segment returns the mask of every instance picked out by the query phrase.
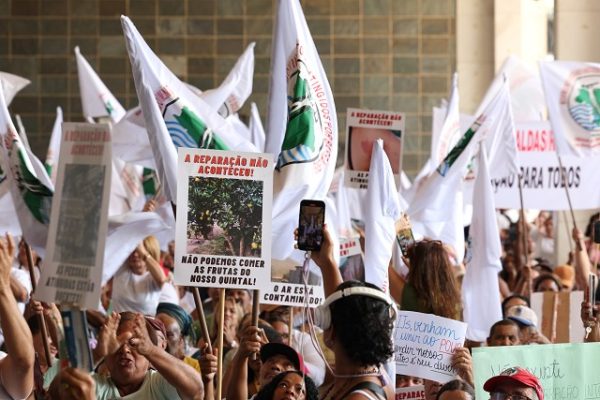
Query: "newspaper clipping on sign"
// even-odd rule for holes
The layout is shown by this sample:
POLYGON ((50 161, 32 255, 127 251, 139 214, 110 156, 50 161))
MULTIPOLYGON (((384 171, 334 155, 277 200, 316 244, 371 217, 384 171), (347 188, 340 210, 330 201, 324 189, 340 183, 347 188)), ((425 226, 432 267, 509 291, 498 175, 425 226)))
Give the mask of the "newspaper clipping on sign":
POLYGON ((45 260, 36 297, 43 301, 75 305, 82 308, 97 308, 99 304, 105 243, 108 226, 108 212, 112 166, 110 128, 108 124, 64 123, 62 127, 62 137, 56 187, 53 200, 45 260))
POLYGON ((405 117, 403 113, 387 111, 366 110, 349 108, 347 112, 347 127, 345 167, 345 185, 354 188, 366 189, 368 185, 368 174, 373 144, 378 139, 382 139, 384 143, 384 150, 390 162, 397 186, 400 184, 403 139, 405 132, 405 117))
POLYGON ((271 260, 271 235, 273 168, 272 155, 268 154, 184 148, 178 148, 178 172, 175 265, 175 282, 180 285, 190 286, 259 289, 270 282, 271 260))

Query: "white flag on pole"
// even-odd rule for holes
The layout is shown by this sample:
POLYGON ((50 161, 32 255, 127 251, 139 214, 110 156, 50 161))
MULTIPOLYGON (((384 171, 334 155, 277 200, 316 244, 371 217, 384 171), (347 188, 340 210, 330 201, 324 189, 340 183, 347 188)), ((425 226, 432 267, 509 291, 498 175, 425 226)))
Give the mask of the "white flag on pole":
POLYGON ((335 105, 329 84, 298 0, 279 0, 272 45, 271 76, 269 99, 266 151, 277 156, 276 170, 274 178, 273 222, 273 259, 285 260, 293 251, 293 232, 297 224, 299 204, 303 198, 319 199, 324 200, 333 177, 337 155, 337 125, 335 105))
POLYGON ((48 147, 46 157, 44 164, 48 173, 51 178, 53 183, 55 183, 56 177, 56 166, 58 166, 62 132, 63 114, 62 109, 59 105, 56 110, 56 116, 54 124, 52 130, 50 141, 48 147))
POLYGON ((43 165, 31 151, 24 146, 11 120, 1 87, 0 88, 0 136, 2 143, 2 168, 5 172, 21 228, 28 243, 40 254, 44 254, 46 243, 54 187, 43 165))
POLYGON ((600 154, 600 64, 594 63, 560 61, 540 62, 540 70, 550 118, 558 152, 562 155, 591 156, 600 154))
POLYGON ((502 268, 501 261, 502 251, 496 217, 494 199, 487 162, 486 152, 484 146, 480 144, 478 159, 478 174, 475 180, 473 206, 473 217, 469 233, 466 261, 466 273, 463 279, 462 292, 464 307, 464 321, 468 324, 467 331, 467 338, 475 341, 484 342, 488 336, 491 326, 502 318, 500 293, 498 283, 498 274, 502 268))
POLYGON ((251 107, 249 123, 250 137, 252 142, 257 148, 259 152, 265 151, 265 133, 261 118, 257 107, 256 103, 252 102, 251 107))
POLYGON ((379 287, 386 293, 389 289, 388 266, 392 256, 393 245, 396 237, 395 223, 399 219, 401 210, 394 175, 389 161, 383 149, 383 140, 379 139, 373 145, 371 161, 369 171, 369 183, 367 191, 365 210, 365 280, 379 287))
POLYGON ((125 110, 103 82, 80 52, 79 47, 75 47, 75 53, 77 65, 83 114, 86 119, 97 117, 109 116, 114 123, 118 122, 125 114, 125 110))
POLYGON ((12 74, 4 72, 0 72, 0 83, 4 92, 4 96, 7 107, 10 105, 14 97, 18 92, 31 83, 28 79, 12 74))

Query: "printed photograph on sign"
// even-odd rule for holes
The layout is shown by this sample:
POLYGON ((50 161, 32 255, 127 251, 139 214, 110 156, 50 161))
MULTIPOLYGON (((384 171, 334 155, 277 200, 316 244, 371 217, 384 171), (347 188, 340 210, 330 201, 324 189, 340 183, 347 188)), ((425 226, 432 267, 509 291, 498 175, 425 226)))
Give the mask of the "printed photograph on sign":
POLYGON ((62 190, 62 196, 53 261, 58 262, 82 265, 94 265, 96 257, 98 234, 97 228, 101 215, 96 211, 102 207, 102 197, 97 195, 102 191, 105 172, 104 166, 88 164, 66 164, 64 175, 64 184, 62 190), (82 224, 82 218, 87 222, 82 224))
POLYGON ((368 172, 370 165, 373 143, 378 139, 382 139, 384 143, 384 150, 390 163, 398 185, 400 181, 402 154, 402 143, 405 132, 404 123, 404 114, 396 112, 354 109, 347 109, 347 130, 345 160, 346 169, 345 184, 350 187, 366 189, 368 184, 368 172))
POLYGON ((189 182, 187 240, 187 253, 223 255, 245 257, 261 257, 263 198, 263 182, 250 180, 213 178, 209 177, 190 177, 189 182))
POLYGON ((175 244, 175 284, 191 286, 245 289, 264 289, 270 284, 271 270, 271 235, 273 171, 273 160, 270 154, 188 148, 178 148, 176 237, 175 244))

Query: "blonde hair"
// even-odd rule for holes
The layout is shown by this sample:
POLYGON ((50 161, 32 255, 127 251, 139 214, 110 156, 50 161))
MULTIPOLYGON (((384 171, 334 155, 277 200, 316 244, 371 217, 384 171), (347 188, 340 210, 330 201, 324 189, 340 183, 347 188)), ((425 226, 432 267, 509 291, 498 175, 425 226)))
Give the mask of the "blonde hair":
POLYGON ((160 261, 160 245, 158 241, 155 236, 147 236, 143 241, 143 243, 144 247, 149 254, 154 260, 159 261, 160 261))

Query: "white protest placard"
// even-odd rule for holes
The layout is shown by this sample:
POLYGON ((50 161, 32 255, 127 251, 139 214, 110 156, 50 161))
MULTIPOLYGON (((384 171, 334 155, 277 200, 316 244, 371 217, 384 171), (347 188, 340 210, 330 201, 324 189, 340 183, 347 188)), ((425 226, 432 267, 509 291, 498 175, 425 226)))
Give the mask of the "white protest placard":
POLYGON ((110 126, 106 124, 62 123, 62 141, 59 160, 56 189, 54 194, 44 266, 41 272, 40 284, 36 294, 38 300, 76 305, 81 308, 96 309, 99 305, 105 242, 108 226, 108 212, 112 164, 111 153, 110 126))
POLYGON ((184 148, 180 147, 178 151, 177 204, 175 260, 175 284, 190 286, 253 289, 264 289, 270 281, 271 265, 271 227, 273 172, 272 155, 268 154, 184 148))
POLYGON ((396 374, 414 376, 443 383, 447 382, 455 378, 456 372, 452 366, 451 359, 455 349, 464 345, 467 324, 462 322, 433 315, 407 311, 399 311, 394 334, 394 354, 396 365, 396 374))
POLYGON ((422 385, 417 385, 413 386, 401 388, 395 388, 395 400, 426 400, 424 386, 422 385))
POLYGON ((345 159, 345 185, 349 187, 366 189, 368 185, 368 174, 373 144, 378 139, 382 139, 384 143, 384 150, 390 162, 395 179, 397 188, 400 183, 402 155, 402 143, 405 132, 405 117, 403 113, 388 111, 365 110, 349 108, 347 112, 346 130, 347 128, 345 159))
POLYGON ((324 300, 324 294, 321 275, 314 272, 310 269, 305 272, 302 262, 298 262, 291 259, 281 260, 272 259, 271 282, 267 291, 261 293, 261 303, 304 307, 304 306, 317 307, 324 300))
MULTIPOLYGON (((557 156, 554 135, 548 121, 543 122, 515 123, 518 154, 522 178, 524 208, 528 209, 561 210, 568 210, 569 206, 564 187, 568 188, 572 202, 573 209, 594 209, 600 207, 600 174, 598 174, 599 156, 578 157, 574 156, 561 156, 566 184, 563 183, 562 174, 557 156)), ((492 180, 496 208, 521 208, 518 187, 518 177, 514 175, 492 180)))

